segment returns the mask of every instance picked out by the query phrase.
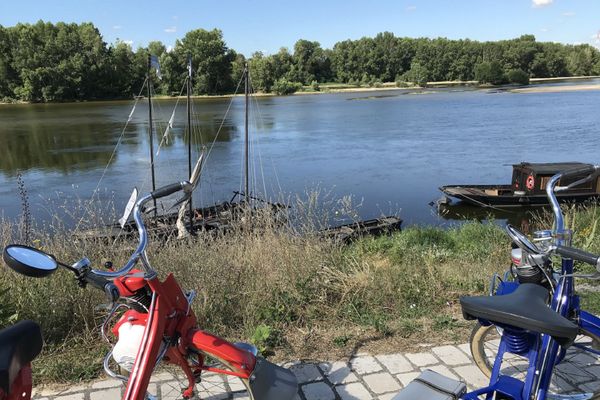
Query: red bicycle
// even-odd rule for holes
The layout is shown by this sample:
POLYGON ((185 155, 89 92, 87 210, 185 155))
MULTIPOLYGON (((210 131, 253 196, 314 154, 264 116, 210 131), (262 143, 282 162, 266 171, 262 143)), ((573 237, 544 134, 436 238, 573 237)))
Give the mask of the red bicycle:
MULTIPOLYGON (((163 187, 139 199, 134 207, 133 215, 140 236, 139 245, 126 264, 117 271, 92 270, 90 261, 84 258, 71 266, 58 261, 55 257, 33 248, 21 245, 9 245, 4 249, 3 257, 8 266, 19 273, 33 277, 45 277, 61 266, 73 272, 82 287, 90 285, 104 291, 114 306, 102 326, 102 336, 107 337, 107 331, 116 315, 121 316, 110 331, 119 339, 104 360, 104 368, 107 374, 126 383, 124 400, 142 400, 153 397, 147 391, 151 376, 158 364, 162 362, 180 369, 186 377, 184 387, 180 388, 182 397, 187 400, 197 395, 196 386, 205 390, 207 386, 203 380, 207 372, 223 377, 231 388, 231 378, 239 378, 249 397, 255 400, 291 400, 296 396, 298 388, 297 381, 293 373, 262 358, 254 346, 244 343, 232 343, 200 329, 191 307, 195 295, 193 291, 184 293, 172 274, 168 275, 164 281, 160 281, 146 254, 148 236, 142 217, 142 211, 147 202, 170 195, 183 190, 186 196, 191 195, 192 185, 186 181, 163 187), (111 359, 115 360, 121 368, 130 372, 127 377, 110 368, 111 359), (142 267, 134 269, 140 262, 142 267)), ((23 395, 23 386, 14 385, 13 390, 0 379, 0 388, 10 395, 5 398, 12 400, 11 392, 21 390, 16 398, 29 399, 31 390, 31 375, 29 370, 29 394, 23 395)), ((23 358, 24 369, 37 353, 23 358)), ((15 377, 8 377, 6 382, 16 382, 15 377)), ((0 378, 3 371, 0 364, 0 378)))

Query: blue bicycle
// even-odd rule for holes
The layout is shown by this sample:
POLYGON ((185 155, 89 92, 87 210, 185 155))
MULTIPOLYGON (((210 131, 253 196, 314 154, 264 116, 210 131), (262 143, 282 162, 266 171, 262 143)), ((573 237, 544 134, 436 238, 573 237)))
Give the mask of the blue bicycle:
POLYGON ((564 228, 564 220, 555 192, 585 184, 600 170, 599 166, 587 166, 555 175, 545 185, 555 218, 554 230, 535 232, 533 242, 513 226, 507 225, 507 232, 517 247, 512 251, 514 281, 494 278, 494 282, 493 296, 464 297, 460 300, 464 318, 477 320, 479 324, 472 335, 471 346, 475 362, 490 377, 489 386, 467 393, 464 384, 442 376, 431 371, 426 371, 396 396, 394 400, 489 399, 539 400, 552 399, 573 399, 579 400, 600 398, 600 318, 581 309, 579 297, 575 292, 574 277, 600 279, 600 272, 586 275, 574 275, 573 260, 589 264, 600 270, 600 256, 570 247, 572 232, 564 228), (551 258, 554 254, 561 257, 561 271, 554 271, 551 258), (560 181, 570 183, 557 187, 560 181))

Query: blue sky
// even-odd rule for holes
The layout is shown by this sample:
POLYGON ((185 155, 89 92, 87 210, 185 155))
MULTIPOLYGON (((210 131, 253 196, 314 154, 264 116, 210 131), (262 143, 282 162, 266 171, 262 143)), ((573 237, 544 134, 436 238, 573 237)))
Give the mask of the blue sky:
POLYGON ((296 40, 300 38, 319 41, 323 47, 330 47, 337 41, 375 35, 379 32, 391 30, 396 36, 466 38, 478 40, 495 40, 517 37, 523 34, 534 34, 538 40, 568 43, 589 43, 600 47, 600 0, 373 0, 369 1, 343 0, 306 0, 290 2, 269 0, 236 0, 228 1, 186 0, 147 1, 127 0, 0 0, 0 25, 11 26, 19 22, 35 22, 41 19, 53 22, 93 22, 100 30, 106 42, 112 43, 118 39, 132 43, 134 48, 158 39, 170 47, 188 31, 196 28, 221 29, 228 46, 246 55, 258 50, 268 53, 276 52, 280 47, 292 48, 296 40))

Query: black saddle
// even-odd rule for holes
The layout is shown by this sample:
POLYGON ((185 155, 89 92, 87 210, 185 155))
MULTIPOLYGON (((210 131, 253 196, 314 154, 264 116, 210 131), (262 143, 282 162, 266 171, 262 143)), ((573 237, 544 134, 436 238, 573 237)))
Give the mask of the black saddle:
POLYGON ((0 331, 0 387, 6 394, 10 393, 10 387, 12 383, 17 376, 22 367, 31 362, 40 352, 42 348, 43 342, 40 326, 36 323, 32 321, 25 320, 0 331))
POLYGON ((564 346, 571 345, 578 333, 578 326, 548 307, 547 302, 549 295, 547 289, 536 284, 525 283, 519 285, 515 291, 507 295, 489 296, 463 297, 459 300, 466 320, 481 319, 497 324, 510 326, 538 333, 548 334, 564 346))

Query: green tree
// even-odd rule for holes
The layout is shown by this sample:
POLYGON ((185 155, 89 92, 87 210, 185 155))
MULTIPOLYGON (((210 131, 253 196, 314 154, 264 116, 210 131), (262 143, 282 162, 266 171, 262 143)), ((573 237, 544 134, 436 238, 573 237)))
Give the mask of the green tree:
POLYGON ((410 82, 415 84, 419 86, 425 86, 429 80, 430 73, 426 67, 417 62, 413 62, 409 71, 408 71, 402 75, 401 80, 405 82, 410 82))
POLYGON ((507 72, 507 78, 510 83, 514 83, 522 85, 528 85, 530 80, 530 78, 528 74, 524 71, 520 69, 513 69, 507 72))
POLYGON ((109 48, 110 66, 107 71, 108 82, 111 82, 110 87, 110 96, 115 98, 120 97, 131 97, 138 94, 136 90, 138 91, 142 88, 134 86, 134 83, 137 83, 139 71, 134 67, 135 59, 135 55, 129 44, 117 40, 117 43, 109 48), (131 79, 135 76, 137 79, 131 79))
POLYGON ((13 89, 16 83, 16 74, 12 67, 11 40, 9 36, 9 30, 0 25, 0 100, 13 98, 14 94, 13 89))
POLYGON ((265 57, 262 52, 257 52, 252 55, 249 61, 250 76, 252 81, 253 88, 262 92, 270 92, 276 80, 275 73, 275 66, 271 57, 265 57))
POLYGON ((281 95, 288 95, 296 92, 301 88, 301 84, 297 82, 293 82, 289 81, 284 78, 281 78, 275 82, 272 89, 276 94, 281 95))
POLYGON ((231 62, 232 68, 232 74, 231 72, 233 89, 235 90, 239 83, 238 91, 242 86, 242 82, 241 82, 244 71, 247 61, 244 55, 239 53, 235 53, 232 63, 231 62))
MULTIPOLYGON (((173 65, 176 69, 173 76, 180 76, 179 82, 185 81, 186 68, 188 56, 192 56, 192 62, 195 69, 194 76, 194 92, 201 94, 222 94, 232 90, 233 86, 232 79, 232 63, 235 58, 235 53, 228 49, 225 42, 221 31, 217 29, 210 31, 198 29, 188 32, 182 40, 177 40, 173 51, 173 65)), ((178 90, 169 86, 169 91, 178 90)))
POLYGON ((570 53, 567 58, 567 67, 570 74, 576 76, 582 76, 591 75, 593 72, 595 63, 598 58, 598 51, 589 45, 569 46, 570 53))
POLYGON ((300 82, 303 84, 310 84, 313 80, 322 81, 327 80, 331 75, 331 69, 330 62, 322 48, 320 46, 319 42, 300 39, 295 43, 294 47, 293 62, 295 66, 294 75, 290 76, 292 80, 300 82))
POLYGON ((489 62, 485 61, 487 62, 482 62, 475 66, 475 79, 481 83, 489 83, 495 85, 501 84, 505 82, 505 76, 502 67, 500 63, 496 61, 489 62))

